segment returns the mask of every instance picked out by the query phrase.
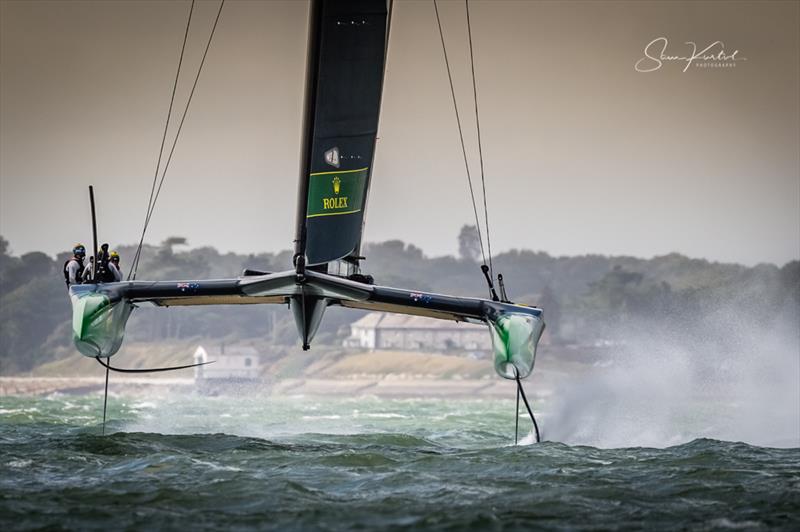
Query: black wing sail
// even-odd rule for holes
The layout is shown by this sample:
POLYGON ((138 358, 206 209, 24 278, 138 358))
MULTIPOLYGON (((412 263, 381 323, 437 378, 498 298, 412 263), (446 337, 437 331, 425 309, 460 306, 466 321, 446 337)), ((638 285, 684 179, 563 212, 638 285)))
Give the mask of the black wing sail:
POLYGON ((310 19, 305 126, 305 133, 298 200, 298 211, 295 256, 306 256, 306 264, 313 266, 359 255, 367 196, 371 174, 378 126, 388 32, 387 0, 323 0, 312 3, 310 19))

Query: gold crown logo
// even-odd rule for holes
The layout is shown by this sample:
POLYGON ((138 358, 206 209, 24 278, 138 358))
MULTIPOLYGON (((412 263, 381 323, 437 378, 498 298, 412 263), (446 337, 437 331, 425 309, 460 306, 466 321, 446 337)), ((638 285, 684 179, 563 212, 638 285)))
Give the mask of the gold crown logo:
POLYGON ((340 191, 341 181, 339 177, 335 176, 333 179, 333 188, 334 194, 338 195, 340 191))

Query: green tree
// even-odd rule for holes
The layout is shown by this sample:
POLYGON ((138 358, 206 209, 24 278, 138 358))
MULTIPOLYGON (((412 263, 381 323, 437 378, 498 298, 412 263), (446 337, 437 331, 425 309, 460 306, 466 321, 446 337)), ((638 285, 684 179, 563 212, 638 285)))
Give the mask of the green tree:
POLYGON ((463 225, 458 235, 459 255, 462 260, 473 262, 477 262, 481 256, 481 251, 480 236, 477 227, 474 225, 463 225))

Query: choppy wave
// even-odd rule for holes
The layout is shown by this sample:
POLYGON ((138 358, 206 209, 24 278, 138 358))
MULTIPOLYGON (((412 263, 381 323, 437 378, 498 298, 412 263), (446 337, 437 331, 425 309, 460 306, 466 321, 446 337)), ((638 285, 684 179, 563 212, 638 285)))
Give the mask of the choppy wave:
POLYGON ((314 403, 310 401, 184 398, 155 403, 144 412, 138 402, 112 397, 106 437, 99 434, 98 398, 19 399, 0 400, 0 523, 5 530, 38 528, 201 529, 430 529, 469 530, 533 528, 586 529, 631 528, 800 528, 800 449, 775 449, 705 438, 665 448, 631 447, 604 449, 551 442, 513 447, 513 410, 510 402, 472 401, 457 409, 443 400, 419 401, 342 400, 314 403), (87 420, 87 405, 96 413, 87 420))

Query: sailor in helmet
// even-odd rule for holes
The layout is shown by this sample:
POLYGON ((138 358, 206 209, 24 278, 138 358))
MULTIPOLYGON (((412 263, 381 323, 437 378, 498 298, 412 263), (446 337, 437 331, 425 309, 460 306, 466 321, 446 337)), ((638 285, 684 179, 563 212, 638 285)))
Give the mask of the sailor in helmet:
POLYGON ((111 275, 109 277, 109 282, 122 282, 122 274, 119 263, 120 263, 120 257, 117 251, 111 251, 109 255, 109 259, 108 270, 111 275))
POLYGON ((68 288, 72 285, 82 283, 85 270, 84 261, 86 253, 85 247, 79 243, 73 247, 73 256, 65 262, 63 270, 66 284, 68 288))
POLYGON ((103 283, 118 282, 122 281, 122 274, 119 265, 120 255, 115 251, 102 250, 98 254, 100 260, 93 260, 94 258, 90 256, 90 261, 83 274, 84 279, 84 283, 103 283), (105 266, 103 264, 103 256, 108 257, 105 266), (99 267, 95 275, 95 268, 96 264, 99 267))

